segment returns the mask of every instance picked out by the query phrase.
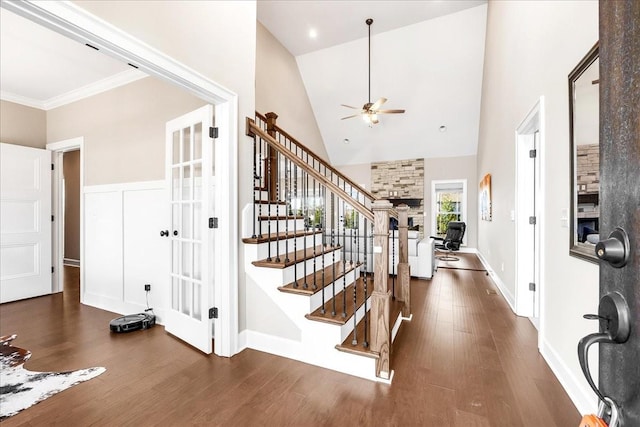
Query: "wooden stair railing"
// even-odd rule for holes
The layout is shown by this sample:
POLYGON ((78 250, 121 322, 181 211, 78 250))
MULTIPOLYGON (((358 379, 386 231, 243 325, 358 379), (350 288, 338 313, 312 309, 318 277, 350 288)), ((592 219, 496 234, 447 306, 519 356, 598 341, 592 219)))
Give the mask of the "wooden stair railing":
POLYGON ((280 289, 286 292, 296 292, 296 288, 308 293, 322 292, 322 307, 307 318, 315 318, 326 314, 328 323, 340 318, 336 294, 342 299, 342 317, 346 318, 348 311, 353 314, 352 346, 358 343, 377 358, 376 376, 389 380, 390 372, 391 335, 390 310, 392 299, 401 303, 403 318, 410 315, 409 267, 407 253, 407 237, 408 207, 400 206, 395 210, 389 201, 379 199, 338 171, 275 124, 277 116, 274 112, 263 115, 256 113, 256 120, 247 118, 247 135, 254 137, 254 201, 253 208, 254 224, 252 238, 244 241, 267 242, 269 256, 253 265, 277 268, 294 267, 294 281, 280 289), (399 240, 398 275, 400 286, 389 288, 389 217, 397 217, 399 226, 399 240), (336 272, 336 264, 340 271, 348 272, 363 264, 365 272, 361 279, 357 279, 360 284, 347 287, 346 278, 348 274, 336 272), (364 303, 364 328, 359 328, 355 310, 364 303), (368 257, 373 256, 374 275, 367 274, 368 257), (335 260, 336 249, 341 250, 342 264, 335 260), (335 284, 335 278, 344 280, 341 291, 335 284), (321 230, 320 247, 316 243, 317 227, 321 230), (353 303, 347 304, 347 292, 353 292, 353 303), (297 270, 298 263, 302 264, 304 270, 300 279, 297 270), (357 330, 364 331, 364 340, 358 340, 357 330), (260 219, 267 219, 267 229, 263 230, 260 219), (312 248, 307 248, 307 237, 313 238, 312 248), (311 258, 313 262, 310 274, 306 271, 311 258), (370 312, 366 313, 369 298, 371 302, 370 312), (373 292, 366 287, 373 282, 373 292), (308 206, 309 200, 314 200, 313 207, 308 206), (303 249, 298 250, 297 243, 303 244, 303 249), (326 300, 325 291, 332 293, 326 300), (293 239, 293 251, 288 247, 293 239), (284 252, 280 249, 281 243, 285 245, 284 252), (315 265, 318 257, 322 265, 315 265), (275 220, 275 231, 271 226, 275 220), (361 240, 364 248, 359 247, 361 240))

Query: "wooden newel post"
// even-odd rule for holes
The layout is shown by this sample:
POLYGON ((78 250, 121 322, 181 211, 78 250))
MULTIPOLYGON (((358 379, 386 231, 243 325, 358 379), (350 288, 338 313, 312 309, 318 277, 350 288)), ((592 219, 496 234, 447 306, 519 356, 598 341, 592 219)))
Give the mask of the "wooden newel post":
POLYGON ((392 204, 385 200, 375 200, 371 206, 374 213, 374 241, 373 245, 374 267, 374 288, 371 298, 371 308, 370 312, 371 326, 371 350, 379 353, 376 369, 376 376, 386 379, 390 378, 390 347, 391 343, 390 326, 390 308, 391 292, 388 287, 389 255, 389 212, 392 208, 392 204))
MULTIPOLYGON (((267 148, 267 156, 265 170, 267 171, 268 179, 266 183, 268 192, 269 200, 273 201, 277 201, 277 193, 276 195, 278 171, 277 154, 276 150, 269 146, 267 148)), ((267 132, 271 137, 276 138, 276 120, 278 116, 275 112, 270 112, 265 114, 267 121, 267 132)))
POLYGON ((408 262, 408 214, 409 208, 406 204, 402 204, 395 209, 398 211, 399 245, 399 262, 398 267, 399 289, 396 295, 397 300, 403 302, 402 313, 402 317, 409 317, 411 313, 410 306, 410 266, 408 262))

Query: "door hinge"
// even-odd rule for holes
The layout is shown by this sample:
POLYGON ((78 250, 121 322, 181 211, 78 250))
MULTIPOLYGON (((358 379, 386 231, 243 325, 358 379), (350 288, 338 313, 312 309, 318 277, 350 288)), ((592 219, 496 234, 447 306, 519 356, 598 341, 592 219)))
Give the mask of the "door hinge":
POLYGON ((217 229, 218 227, 218 218, 216 217, 213 217, 209 218, 209 228, 212 229, 217 229))
POLYGON ((53 274, 55 272, 55 268, 53 265, 51 268, 51 273, 53 274))
POLYGON ((51 221, 54 222, 55 220, 55 219, 54 215, 51 215, 51 221))
POLYGON ((218 127, 210 127, 209 132, 209 137, 212 138, 218 138, 218 127))
POLYGON ((529 219, 529 224, 531 225, 535 225, 536 223, 536 216, 530 216, 529 219))
POLYGON ((532 158, 536 158, 537 156, 537 150, 535 149, 533 149, 529 151, 529 157, 532 158))
POLYGON ((51 170, 54 171, 55 167, 53 163, 51 165, 51 170))
POLYGON ((530 282, 529 285, 529 290, 531 291, 535 291, 536 289, 536 284, 532 282, 530 282))
POLYGON ((218 317, 218 308, 216 307, 214 307, 209 309, 209 319, 217 319, 218 317))

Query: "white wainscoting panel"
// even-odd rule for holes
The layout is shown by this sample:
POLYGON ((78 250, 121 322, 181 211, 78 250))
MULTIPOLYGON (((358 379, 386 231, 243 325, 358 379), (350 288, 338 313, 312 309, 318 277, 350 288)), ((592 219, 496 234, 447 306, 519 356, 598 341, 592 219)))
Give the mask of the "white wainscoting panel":
POLYGON ((85 234, 84 257, 85 261, 83 303, 121 314, 132 314, 142 312, 146 307, 145 283, 151 284, 151 291, 148 296, 150 305, 161 323, 164 309, 167 303, 168 287, 169 239, 160 235, 160 230, 169 229, 169 215, 164 181, 154 181, 111 185, 89 186, 84 187, 85 234))
POLYGON ((123 300, 123 265, 122 214, 122 193, 116 190, 87 193, 85 186, 84 203, 85 214, 84 277, 83 302, 102 308, 111 309, 103 306, 110 299, 112 303, 123 300))

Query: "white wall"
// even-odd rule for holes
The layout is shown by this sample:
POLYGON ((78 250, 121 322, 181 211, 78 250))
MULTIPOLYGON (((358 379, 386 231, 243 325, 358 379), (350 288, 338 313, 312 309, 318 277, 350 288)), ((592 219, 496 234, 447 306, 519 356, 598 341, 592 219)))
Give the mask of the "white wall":
POLYGON ((495 1, 489 2, 477 170, 478 181, 487 173, 492 174, 493 221, 478 221, 478 249, 508 289, 515 295, 515 228, 509 213, 515 207, 515 130, 542 94, 545 98, 545 146, 541 149, 544 189, 543 255, 542 336, 541 351, 580 411, 594 411, 594 397, 582 375, 575 351, 580 337, 597 330, 597 325, 581 318, 583 314, 596 312, 598 299, 598 269, 596 265, 569 256, 569 229, 561 225, 562 210, 570 208, 569 178, 568 75, 598 39, 598 1, 495 1), (499 268, 504 262, 504 272, 499 268))

